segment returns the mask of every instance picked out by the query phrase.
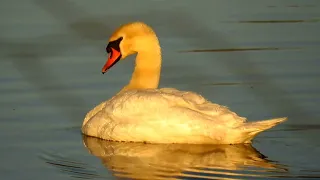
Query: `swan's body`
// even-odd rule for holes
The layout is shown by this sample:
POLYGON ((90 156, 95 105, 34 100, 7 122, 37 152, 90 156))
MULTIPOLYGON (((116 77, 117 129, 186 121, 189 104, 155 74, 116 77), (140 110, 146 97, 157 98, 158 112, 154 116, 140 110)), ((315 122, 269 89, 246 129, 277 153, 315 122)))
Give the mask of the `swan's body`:
POLYGON ((278 118, 270 120, 255 122, 246 122, 246 119, 229 110, 227 107, 212 103, 196 93, 183 91, 171 88, 157 89, 160 77, 161 61, 161 52, 158 40, 155 34, 151 28, 143 23, 135 22, 121 27, 111 36, 107 51, 111 53, 108 61, 103 69, 103 73, 118 61, 133 53, 138 53, 136 60, 136 66, 130 83, 125 87, 116 95, 109 100, 104 102, 97 106, 86 115, 82 127, 82 132, 87 135, 108 140, 159 143, 179 143, 202 144, 226 144, 249 143, 257 134, 278 124, 286 120, 286 118, 278 118))

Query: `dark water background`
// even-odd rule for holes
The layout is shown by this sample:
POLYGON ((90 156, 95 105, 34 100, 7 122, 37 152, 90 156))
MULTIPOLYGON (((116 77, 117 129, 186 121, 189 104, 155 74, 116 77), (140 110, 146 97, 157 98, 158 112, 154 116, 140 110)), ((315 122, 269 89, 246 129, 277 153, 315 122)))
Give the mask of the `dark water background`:
POLYGON ((99 0, 90 1, 86 0, 1 0, 0 5, 0 105, 1 124, 0 129, 0 171, 1 179, 115 179, 122 177, 154 179, 158 178, 205 179, 287 179, 320 178, 320 130, 320 69, 320 0, 279 0, 275 1, 235 0, 224 1, 162 0, 111 1, 99 0), (198 92, 213 102, 229 106, 232 110, 252 121, 287 115, 289 120, 273 129, 259 135, 253 142, 253 147, 244 145, 234 146, 152 145, 107 142, 81 136, 80 129, 84 114, 100 102, 111 97, 128 82, 132 71, 133 61, 128 60, 119 64, 106 75, 101 74, 101 68, 106 59, 105 48, 107 39, 115 28, 122 24, 137 20, 144 21, 152 26, 158 34, 163 50, 163 66, 160 87, 170 87, 198 92))

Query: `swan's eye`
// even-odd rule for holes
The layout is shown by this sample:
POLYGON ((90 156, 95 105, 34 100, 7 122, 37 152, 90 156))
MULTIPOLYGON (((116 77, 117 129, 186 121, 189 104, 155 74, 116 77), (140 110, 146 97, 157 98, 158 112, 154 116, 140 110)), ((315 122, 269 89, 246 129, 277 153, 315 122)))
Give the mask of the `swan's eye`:
POLYGON ((106 52, 109 53, 111 52, 111 50, 109 46, 106 47, 106 52))
POLYGON ((115 49, 120 52, 120 46, 119 46, 121 41, 123 40, 123 37, 119 37, 121 38, 116 39, 118 40, 110 41, 106 48, 106 52, 108 53, 112 52, 111 49, 111 48, 115 49))

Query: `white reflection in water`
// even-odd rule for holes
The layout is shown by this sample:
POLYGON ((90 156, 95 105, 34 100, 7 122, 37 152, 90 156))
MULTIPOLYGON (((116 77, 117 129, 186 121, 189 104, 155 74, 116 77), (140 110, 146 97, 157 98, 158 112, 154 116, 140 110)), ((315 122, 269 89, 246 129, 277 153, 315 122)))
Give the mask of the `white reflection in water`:
POLYGON ((266 159, 267 158, 249 144, 233 145, 199 145, 177 144, 148 144, 140 143, 118 142, 107 141, 85 136, 83 138, 84 144, 91 154, 101 159, 103 165, 108 169, 112 171, 115 176, 132 178, 137 179, 160 179, 194 177, 216 178, 221 177, 229 179, 235 177, 262 177, 271 172, 286 172, 286 168, 266 159))

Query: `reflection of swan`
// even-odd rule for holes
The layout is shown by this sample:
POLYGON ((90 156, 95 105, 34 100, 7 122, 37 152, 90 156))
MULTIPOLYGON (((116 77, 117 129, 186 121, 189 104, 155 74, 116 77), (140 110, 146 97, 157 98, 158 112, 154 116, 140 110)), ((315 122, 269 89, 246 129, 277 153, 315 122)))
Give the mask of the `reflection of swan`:
POLYGON ((229 175, 245 176, 245 174, 241 174, 241 170, 250 171, 250 168, 254 168, 257 170, 250 172, 251 176, 263 176, 263 170, 258 170, 255 168, 265 168, 265 172, 269 169, 275 169, 279 166, 274 164, 265 159, 265 156, 261 154, 249 144, 229 145, 202 145, 180 144, 151 144, 137 143, 121 142, 107 141, 96 138, 85 136, 83 136, 83 140, 84 144, 92 154, 102 160, 103 165, 113 172, 117 176, 125 176, 136 179, 156 179, 156 177, 164 177, 191 176, 190 174, 186 174, 183 172, 190 171, 197 172, 200 177, 202 173, 210 173, 212 176, 217 175, 229 175))
POLYGON ((157 89, 160 76, 161 58, 161 52, 158 40, 153 30, 145 24, 140 22, 135 22, 120 27, 111 37, 106 51, 109 53, 109 58, 102 71, 104 73, 120 60, 132 54, 137 53, 135 69, 130 83, 119 93, 109 100, 100 104, 88 113, 84 120, 82 128, 82 132, 87 135, 97 137, 104 139, 120 141, 132 141, 156 143, 179 143, 202 144, 225 144, 248 143, 259 133, 276 125, 287 119, 281 118, 263 121, 247 123, 245 118, 239 116, 226 107, 211 103, 196 93, 176 90, 171 88, 157 89))

